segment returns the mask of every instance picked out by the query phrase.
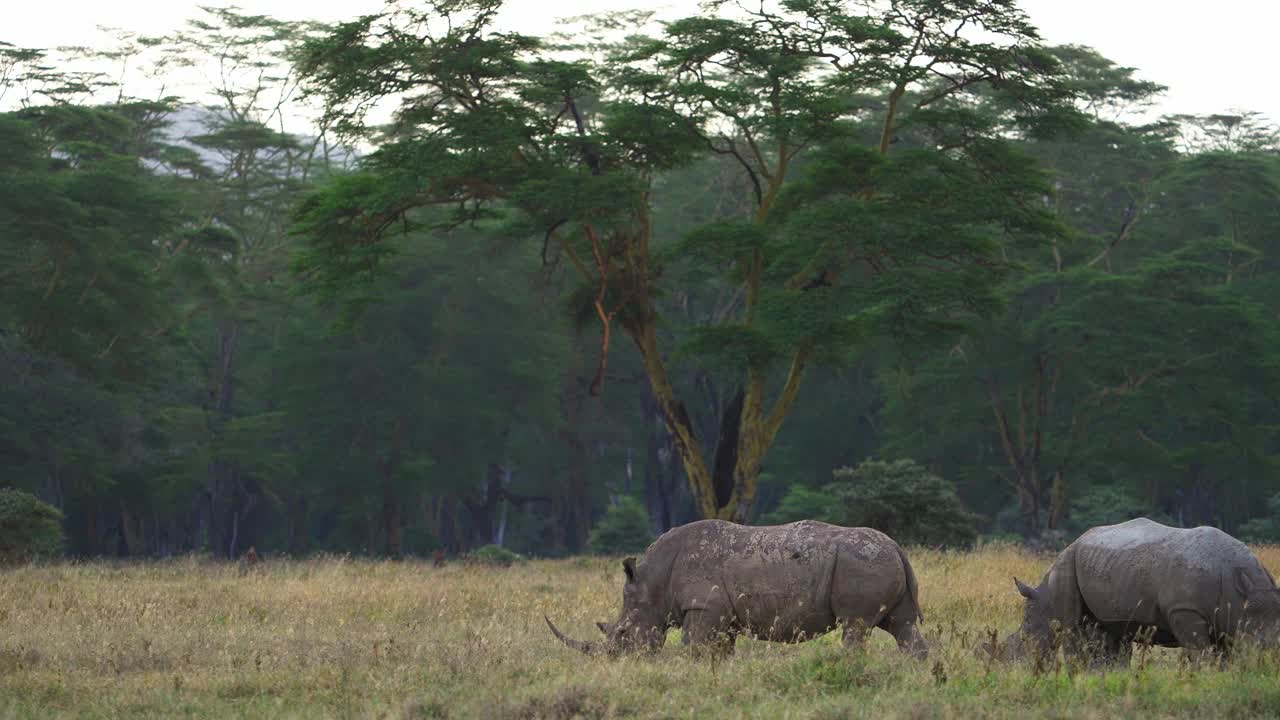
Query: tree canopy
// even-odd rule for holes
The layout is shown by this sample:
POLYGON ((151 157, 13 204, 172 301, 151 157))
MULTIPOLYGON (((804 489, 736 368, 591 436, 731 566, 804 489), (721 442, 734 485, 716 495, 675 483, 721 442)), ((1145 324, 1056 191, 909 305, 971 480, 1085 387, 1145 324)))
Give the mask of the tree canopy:
POLYGON ((340 551, 400 555, 501 546, 535 556, 624 548, 697 517, 761 523, 811 516, 881 526, 907 542, 962 544, 980 533, 1039 540, 1138 515, 1269 536, 1280 474, 1280 170, 1276 128, 1247 110, 1153 118, 1161 86, 1081 45, 1048 46, 1015 2, 778 0, 757 5, 709 1, 699 15, 657 23, 647 11, 574 18, 559 34, 537 38, 499 26, 498 0, 391 2, 381 12, 335 24, 283 21, 230 9, 210 9, 162 37, 119 32, 98 47, 50 51, 0 43, 0 449, 0 485, 29 492, 61 513, 67 551, 75 555, 340 551), (184 94, 138 92, 137 78, 162 78, 218 66, 184 94))

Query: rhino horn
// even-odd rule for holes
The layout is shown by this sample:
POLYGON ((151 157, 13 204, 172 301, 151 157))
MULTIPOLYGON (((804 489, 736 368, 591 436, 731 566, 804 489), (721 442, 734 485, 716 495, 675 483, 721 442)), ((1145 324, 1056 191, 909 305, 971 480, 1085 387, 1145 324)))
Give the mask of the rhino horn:
POLYGON ((596 649, 593 643, 576 640, 565 635, 544 614, 544 619, 554 635, 567 646, 575 650, 588 654, 592 654, 596 649))
POLYGON ((1015 585, 1022 596, 1030 600, 1035 600, 1037 596, 1037 590, 1028 586, 1014 576, 1015 585))

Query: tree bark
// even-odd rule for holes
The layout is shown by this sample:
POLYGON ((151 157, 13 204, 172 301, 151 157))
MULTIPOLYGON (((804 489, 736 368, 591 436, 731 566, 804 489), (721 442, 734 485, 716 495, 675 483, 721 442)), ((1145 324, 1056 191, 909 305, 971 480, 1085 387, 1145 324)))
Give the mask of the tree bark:
POLYGON ((663 458, 664 451, 671 452, 661 414, 649 384, 643 381, 640 385, 641 414, 646 430, 646 454, 644 466, 644 492, 651 530, 656 537, 672 527, 672 481, 668 462, 663 458))
MULTIPOLYGON (((213 426, 220 431, 232 419, 235 387, 234 364, 239 341, 240 325, 235 319, 225 319, 219 322, 216 337, 217 355, 209 392, 213 408, 213 426)), ((210 464, 207 488, 208 514, 206 530, 206 541, 215 554, 222 554, 230 545, 231 537, 230 518, 231 504, 227 495, 236 485, 238 471, 233 462, 216 456, 210 464)))
POLYGON ((120 524, 122 537, 126 555, 130 557, 140 557, 146 555, 146 540, 145 529, 141 521, 134 513, 130 511, 126 504, 122 501, 120 505, 120 524))
POLYGON ((586 410, 587 398, 582 389, 581 377, 574 368, 566 374, 561 397, 561 410, 564 421, 561 437, 566 446, 568 466, 565 475, 566 486, 563 493, 564 545, 569 552, 581 552, 585 550, 591 526, 591 496, 589 480, 589 461, 587 443, 586 410))
POLYGON ((381 521, 387 555, 392 558, 399 558, 403 556, 403 529, 401 501, 397 488, 396 477, 402 463, 403 455, 404 436, 407 422, 405 416, 398 416, 394 422, 389 441, 386 455, 376 460, 382 481, 382 506, 381 521))
POLYGON ((390 479, 384 479, 382 506, 382 520, 386 542, 385 551, 388 557, 397 558, 403 557, 403 533, 402 512, 400 499, 390 479))

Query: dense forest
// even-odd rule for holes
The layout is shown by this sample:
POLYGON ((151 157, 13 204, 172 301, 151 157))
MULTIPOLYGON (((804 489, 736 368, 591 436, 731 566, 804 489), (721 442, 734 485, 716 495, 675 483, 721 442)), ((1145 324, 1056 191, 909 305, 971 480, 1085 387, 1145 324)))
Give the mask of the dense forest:
POLYGON ((647 12, 580 18, 562 34, 535 39, 494 26, 498 0, 392 3, 384 13, 330 26, 210 9, 164 38, 118 32, 96 48, 45 50, 0 42, 0 486, 27 490, 61 511, 70 556, 343 552, 388 555, 458 553, 493 544, 544 557, 591 550, 594 529, 641 517, 642 535, 708 516, 755 524, 813 517, 885 528, 905 543, 964 544, 980 534, 1053 542, 1094 525, 1143 515, 1186 526, 1208 523, 1252 538, 1280 540, 1280 133, 1254 112, 1157 117, 1150 110, 1164 88, 1080 45, 1048 46, 1013 3, 921 0, 868 4, 798 0, 748 7, 712 1, 700 15, 658 25, 647 12), (202 79, 176 91, 165 80, 185 73, 202 79))

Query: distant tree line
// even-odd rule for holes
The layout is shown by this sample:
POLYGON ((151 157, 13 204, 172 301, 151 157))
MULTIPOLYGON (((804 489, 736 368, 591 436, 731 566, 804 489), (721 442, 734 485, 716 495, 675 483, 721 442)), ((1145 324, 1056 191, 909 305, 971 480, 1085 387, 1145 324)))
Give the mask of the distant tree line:
POLYGON ((923 0, 875 11, 830 1, 746 10, 728 4, 658 27, 646 12, 585 19, 573 42, 497 31, 496 0, 394 5, 383 13, 328 27, 212 9, 165 38, 118 34, 106 47, 60 54, 0 43, 0 432, 0 485, 34 493, 46 524, 58 512, 72 556, 344 552, 395 556, 502 546, 530 555, 624 551, 672 526, 707 516, 754 523, 811 518, 881 527, 905 543, 965 544, 981 533, 1040 541, 1138 515, 1280 541, 1280 133, 1253 112, 1141 119, 1163 89, 1081 46, 1045 46, 1017 8, 923 0), (220 66, 211 85, 181 96, 139 97, 136 79, 220 66))

